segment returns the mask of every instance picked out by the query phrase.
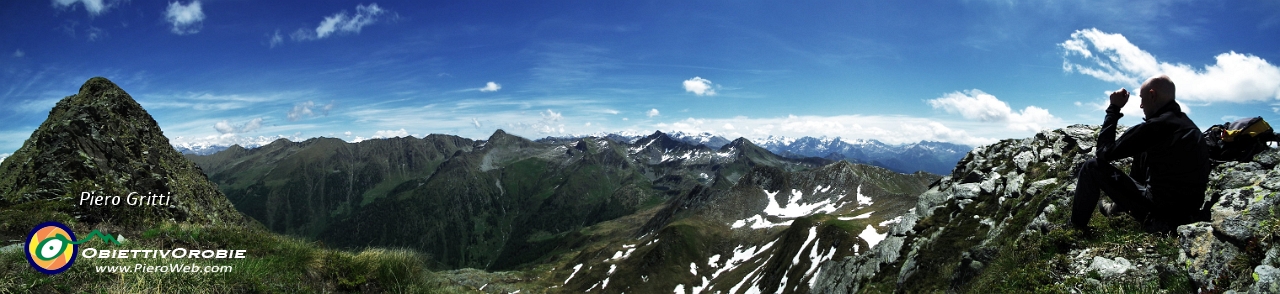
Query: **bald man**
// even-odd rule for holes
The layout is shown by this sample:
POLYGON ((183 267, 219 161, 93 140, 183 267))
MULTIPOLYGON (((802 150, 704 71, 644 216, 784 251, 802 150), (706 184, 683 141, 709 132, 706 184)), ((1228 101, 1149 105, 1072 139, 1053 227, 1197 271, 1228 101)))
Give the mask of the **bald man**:
POLYGON ((1078 180, 1073 203, 1071 221, 1076 228, 1086 229, 1095 206, 1100 206, 1103 214, 1110 215, 1127 212, 1151 228, 1163 230, 1200 220, 1198 213, 1203 203, 1210 167, 1207 148, 1200 130, 1175 101, 1175 85, 1168 77, 1163 75, 1148 79, 1140 88, 1141 107, 1145 115, 1144 122, 1130 128, 1116 140, 1117 122, 1124 115, 1119 111, 1129 100, 1129 93, 1124 88, 1110 94, 1110 104, 1097 140, 1096 157, 1082 164, 1078 169, 1078 180), (1111 161, 1133 157, 1133 163, 1127 175, 1112 165, 1111 161), (1113 203, 1098 204, 1100 191, 1105 191, 1113 203))

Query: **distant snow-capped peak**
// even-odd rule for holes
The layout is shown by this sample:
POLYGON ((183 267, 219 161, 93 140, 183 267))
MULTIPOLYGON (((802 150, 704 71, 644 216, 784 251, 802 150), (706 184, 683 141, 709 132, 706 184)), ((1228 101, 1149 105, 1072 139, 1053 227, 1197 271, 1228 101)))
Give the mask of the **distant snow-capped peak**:
POLYGON ((280 139, 284 139, 295 142, 302 141, 306 139, 296 136, 275 135, 277 136, 258 136, 254 137, 246 136, 212 136, 201 138, 195 138, 177 137, 171 140, 171 145, 177 150, 182 153, 189 154, 206 155, 215 153, 235 145, 248 149, 258 148, 280 139))

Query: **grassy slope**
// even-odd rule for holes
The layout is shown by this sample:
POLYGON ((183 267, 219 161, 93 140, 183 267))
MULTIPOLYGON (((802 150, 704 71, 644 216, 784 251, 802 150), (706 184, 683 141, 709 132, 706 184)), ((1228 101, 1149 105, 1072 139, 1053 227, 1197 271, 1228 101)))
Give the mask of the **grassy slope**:
POLYGON ((261 292, 381 292, 453 293, 466 291, 466 287, 455 286, 438 274, 426 271, 423 258, 412 250, 372 248, 356 252, 326 249, 316 244, 255 229, 237 227, 163 224, 126 239, 123 245, 109 245, 95 240, 81 245, 101 249, 248 249, 248 257, 244 259, 92 259, 80 257, 68 271, 51 276, 31 270, 20 249, 0 254, 0 293, 17 292, 41 293, 95 291, 114 293, 160 292, 169 293, 192 293, 203 292, 226 293, 261 292), (95 271, 98 266, 126 266, 132 268, 136 264, 163 266, 174 264, 209 266, 231 266, 233 271, 218 273, 99 273, 95 271))

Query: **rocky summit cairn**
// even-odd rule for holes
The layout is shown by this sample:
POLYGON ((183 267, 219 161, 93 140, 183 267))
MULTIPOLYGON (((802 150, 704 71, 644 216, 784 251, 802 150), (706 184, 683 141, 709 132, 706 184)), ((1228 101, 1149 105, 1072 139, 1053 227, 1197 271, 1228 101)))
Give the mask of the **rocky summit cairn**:
POLYGON ((159 222, 187 222, 200 224, 243 223, 245 219, 194 164, 175 151, 153 118, 127 93, 112 82, 102 77, 94 77, 85 82, 77 94, 63 98, 50 112, 48 117, 18 151, 0 165, 0 235, 13 236, 23 234, 38 223, 51 220, 84 225, 108 224, 128 228, 148 228, 159 222))

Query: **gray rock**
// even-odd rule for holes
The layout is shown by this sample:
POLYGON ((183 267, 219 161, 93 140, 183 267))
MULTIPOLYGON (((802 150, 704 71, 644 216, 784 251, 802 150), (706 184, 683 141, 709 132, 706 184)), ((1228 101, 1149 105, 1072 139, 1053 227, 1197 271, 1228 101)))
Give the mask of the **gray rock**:
POLYGON ((1006 176, 1005 196, 1007 197, 1014 198, 1019 197, 1023 189, 1024 175, 1019 173, 1010 172, 1010 174, 1006 176))
POLYGON ((1101 281, 1091 278, 1086 278, 1085 283, 1089 285, 1094 289, 1099 290, 1101 290, 1104 286, 1101 281))
POLYGON ((1206 222, 1200 222, 1177 227, 1180 244, 1180 249, 1178 261, 1182 263, 1193 281, 1200 289, 1214 290, 1214 280, 1230 270, 1228 263, 1239 254, 1239 250, 1234 246, 1215 237, 1213 226, 1206 222))
POLYGON ((921 220, 932 215, 933 210, 952 197, 952 194, 940 192, 938 187, 934 187, 919 195, 915 209, 916 213, 921 220))
POLYGON ((891 236, 886 238, 870 250, 862 254, 837 261, 832 261, 822 264, 819 276, 813 278, 815 282, 813 292, 818 293, 857 293, 864 281, 874 276, 884 264, 897 262, 905 238, 900 236, 891 236))
POLYGON ((978 197, 981 192, 981 188, 979 183, 970 183, 968 184, 961 184, 954 187, 953 189, 954 197, 962 199, 973 199, 978 197))
POLYGON ((1271 170, 1265 175, 1260 185, 1265 188, 1271 190, 1280 190, 1280 170, 1271 170))
POLYGON ((913 229, 914 225, 918 222, 919 218, 916 213, 912 212, 908 212, 902 216, 902 220, 892 226, 889 230, 889 234, 893 236, 904 236, 914 232, 913 229))
POLYGON ((12 252, 16 252, 21 250, 21 245, 23 244, 20 243, 16 244, 12 244, 7 246, 1 247, 0 248, 0 254, 4 254, 12 252))
POLYGON ((1089 267, 1089 271, 1097 271, 1102 276, 1108 278, 1123 274, 1131 268, 1132 264, 1126 259, 1122 257, 1116 257, 1114 260, 1099 256, 1095 256, 1092 261, 1089 267))
POLYGON ((1263 152, 1254 157, 1254 161, 1266 167, 1273 167, 1280 163, 1280 153, 1274 152, 1263 152))
POLYGON ((1037 157, 1030 151, 1025 151, 1027 152, 1022 152, 1014 156, 1014 162, 1020 172, 1027 172, 1030 165, 1036 161, 1037 157))
POLYGON ((1264 260, 1261 263, 1261 265, 1269 265, 1274 267, 1280 265, 1280 252, 1280 248, 1274 245, 1266 252, 1264 260))
POLYGON ((1048 179, 1037 181, 1030 184, 1026 189, 1027 195, 1034 195, 1039 194, 1044 187, 1050 185, 1055 184, 1059 181, 1055 178, 1048 179))
POLYGON ((998 173, 992 172, 987 178, 979 184, 979 187, 983 193, 991 193, 993 194, 998 192, 998 189, 1003 182, 1001 177, 998 173))
POLYGON ((1214 229, 1218 232, 1236 241, 1245 242, 1254 237, 1256 232, 1259 228, 1261 222, 1271 217, 1270 212, 1280 198, 1273 192, 1255 186, 1237 189, 1228 189, 1219 193, 1220 200, 1213 205, 1211 218, 1214 229))
POLYGON ((1255 283, 1250 288, 1248 293, 1280 293, 1280 270, 1270 265, 1260 265, 1254 268, 1253 277, 1255 279, 1255 283))
POLYGON ((1233 162, 1227 162, 1220 165, 1214 169, 1214 173, 1210 178, 1210 187, 1220 187, 1221 189, 1240 188, 1253 185, 1256 181, 1260 181, 1264 174, 1260 164, 1252 162, 1243 163, 1233 162))

